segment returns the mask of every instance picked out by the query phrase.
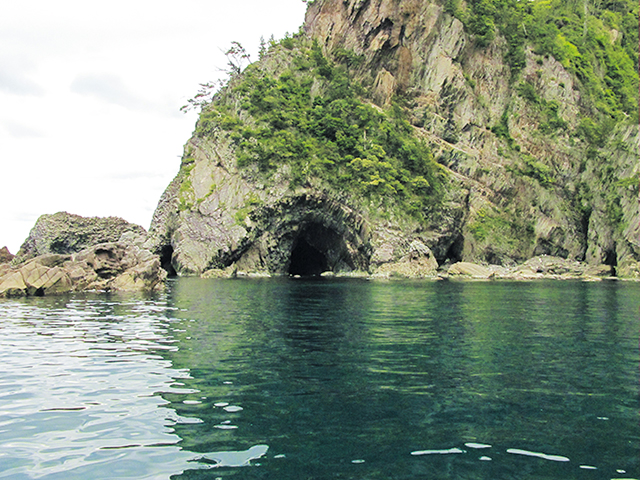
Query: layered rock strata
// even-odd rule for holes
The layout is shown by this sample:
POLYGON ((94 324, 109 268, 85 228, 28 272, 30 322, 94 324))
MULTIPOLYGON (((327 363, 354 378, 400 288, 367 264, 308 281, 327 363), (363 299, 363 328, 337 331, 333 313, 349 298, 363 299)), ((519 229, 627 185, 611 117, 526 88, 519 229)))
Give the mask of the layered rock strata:
MULTIPOLYGON (((463 262, 512 268, 536 256, 545 255, 607 268, 619 277, 640 278, 640 227, 637 192, 639 128, 620 123, 597 149, 576 134, 587 103, 581 94, 580 81, 551 56, 541 57, 530 48, 525 51, 525 64, 515 81, 504 59, 508 46, 500 35, 487 46, 479 47, 441 3, 433 1, 345 0, 317 0, 309 5, 303 37, 316 40, 329 60, 335 52, 347 52, 363 60, 348 73, 368 88, 369 100, 381 111, 400 95, 408 110, 414 133, 427 141, 449 181, 439 206, 422 222, 396 211, 384 211, 375 200, 332 188, 321 178, 310 178, 304 186, 291 187, 291 169, 284 163, 273 176, 265 177, 256 168, 238 167, 238 136, 219 124, 206 135, 194 135, 186 145, 181 170, 159 201, 145 246, 160 256, 165 267, 182 275, 242 273, 253 274, 342 274, 434 276, 441 265, 463 262), (559 106, 557 112, 566 128, 542 135, 545 117, 517 88, 525 84, 534 90, 540 101, 559 106)), ((252 125, 250 109, 231 84, 223 91, 224 109, 238 121, 252 125)), ((258 64, 275 79, 290 66, 289 47, 275 46, 258 64)), ((321 95, 315 79, 310 96, 321 95)))

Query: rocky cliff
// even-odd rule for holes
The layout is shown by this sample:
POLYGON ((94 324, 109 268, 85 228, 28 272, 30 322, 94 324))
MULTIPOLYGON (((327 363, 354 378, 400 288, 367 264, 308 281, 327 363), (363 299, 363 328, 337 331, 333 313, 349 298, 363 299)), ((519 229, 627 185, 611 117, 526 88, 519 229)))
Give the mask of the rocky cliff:
MULTIPOLYGON (((317 0, 310 4, 302 32, 271 46, 260 60, 232 79, 202 111, 193 136, 186 145, 180 171, 161 198, 150 229, 147 247, 161 255, 166 266, 185 276, 209 271, 298 274, 366 272, 370 274, 432 276, 439 267, 461 261, 509 267, 543 254, 594 265, 606 264, 621 277, 639 277, 638 148, 637 103, 630 106, 623 87, 615 85, 608 56, 594 66, 578 55, 592 37, 606 55, 624 55, 620 30, 595 18, 585 19, 583 46, 571 44, 566 30, 558 30, 553 46, 543 47, 532 32, 549 2, 513 3, 524 20, 485 31, 474 16, 477 2, 369 0, 317 0), (518 36, 508 29, 513 24, 525 33, 518 36)), ((633 70, 630 81, 637 93, 637 72, 633 70)))

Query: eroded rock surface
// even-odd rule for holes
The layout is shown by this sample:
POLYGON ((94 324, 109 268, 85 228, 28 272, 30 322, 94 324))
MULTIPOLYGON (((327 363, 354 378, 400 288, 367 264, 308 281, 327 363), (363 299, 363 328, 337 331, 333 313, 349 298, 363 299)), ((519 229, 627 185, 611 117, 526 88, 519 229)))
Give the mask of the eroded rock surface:
POLYGON ((161 266, 159 257, 135 245, 115 242, 98 244, 71 255, 55 254, 47 254, 38 256, 20 264, 0 269, 0 297, 31 296, 40 296, 87 290, 112 291, 154 290, 162 287, 167 274, 161 266))
MULTIPOLYGON (((359 59, 356 66, 347 65, 350 76, 367 87, 366 99, 381 110, 389 107, 395 95, 403 97, 413 131, 427 142, 449 182, 438 206, 422 222, 375 204, 375 197, 361 198, 351 192, 334 190, 321 178, 308 177, 305 184, 292 187, 291 167, 283 161, 276 173, 267 178, 255 166, 240 168, 237 162, 242 133, 209 116, 207 134, 194 135, 186 145, 181 169, 159 202, 145 247, 158 254, 167 269, 182 275, 350 274, 431 277, 444 265, 461 263, 492 266, 489 272, 458 264, 451 274, 482 278, 510 270, 534 257, 556 257, 624 277, 640 278, 640 226, 636 188, 631 181, 638 176, 637 150, 639 142, 637 126, 619 123, 596 153, 602 160, 592 160, 594 148, 575 134, 586 112, 579 81, 551 56, 541 56, 526 48, 523 68, 514 81, 504 59, 509 47, 502 36, 481 48, 441 3, 428 1, 348 0, 317 0, 309 6, 303 30, 306 38, 298 43, 303 51, 315 40, 328 60, 338 62, 333 52, 346 52, 359 59), (537 106, 518 92, 524 83, 534 90, 542 103, 556 105, 565 128, 552 134, 541 134, 545 120, 537 106), (509 133, 497 135, 497 126, 509 133)), ((255 126, 246 99, 233 92, 233 81, 219 98, 227 119, 250 127, 255 126)), ((290 50, 280 46, 265 54, 257 67, 276 79, 291 66, 290 50)), ((309 97, 323 94, 314 79, 309 97)), ((558 276, 564 273, 536 272, 530 274, 558 276)))
POLYGON ((126 243, 142 242, 146 236, 146 230, 140 226, 130 223, 118 217, 84 217, 64 212, 60 212, 50 215, 46 214, 39 217, 19 251, 14 262, 21 262, 41 255, 52 254, 72 254, 99 243, 118 242, 124 234, 126 243))

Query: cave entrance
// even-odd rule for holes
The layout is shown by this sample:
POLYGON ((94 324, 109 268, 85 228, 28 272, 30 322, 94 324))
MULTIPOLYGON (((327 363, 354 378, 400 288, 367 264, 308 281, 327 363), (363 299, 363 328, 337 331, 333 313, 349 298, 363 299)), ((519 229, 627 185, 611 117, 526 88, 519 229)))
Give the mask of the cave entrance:
POLYGON ((605 251, 605 257, 603 261, 604 264, 612 267, 612 272, 614 276, 616 275, 617 263, 617 257, 616 248, 614 244, 613 248, 611 248, 605 251))
POLYGON ((284 271, 291 275, 310 276, 316 276, 328 271, 334 272, 345 271, 352 271, 355 266, 343 237, 331 228, 320 223, 310 222, 301 226, 298 230, 292 243, 289 257, 284 271))
POLYGON ((167 272, 168 277, 174 277, 178 275, 172 263, 173 251, 173 247, 170 245, 166 245, 161 248, 160 257, 161 267, 167 272))
POLYGON ((319 250, 308 243, 305 238, 300 238, 296 243, 291 253, 290 262, 288 272, 290 275, 311 276, 319 275, 328 270, 328 261, 326 255, 319 250))

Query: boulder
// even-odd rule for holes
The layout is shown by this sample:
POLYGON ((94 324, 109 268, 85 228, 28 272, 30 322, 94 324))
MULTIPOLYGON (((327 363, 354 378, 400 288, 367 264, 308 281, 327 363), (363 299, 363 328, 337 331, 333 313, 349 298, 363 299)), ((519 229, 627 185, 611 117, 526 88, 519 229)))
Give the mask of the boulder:
POLYGON ((477 279, 488 279, 493 277, 494 273, 491 269, 477 264, 466 262, 458 262, 450 266, 447 272, 449 276, 455 277, 459 276, 477 279))
POLYGON ((19 272, 26 286, 26 290, 27 295, 44 295, 45 290, 49 294, 65 293, 71 291, 72 287, 71 281, 66 271, 62 268, 58 266, 49 267, 32 261, 21 268, 19 272))
POLYGON ((545 278, 571 279, 576 278, 603 278, 610 277, 615 274, 612 266, 601 264, 591 264, 559 257, 555 256, 542 255, 531 258, 523 264, 510 270, 509 277, 526 279, 545 278))
POLYGON ((115 242, 95 245, 73 255, 48 254, 39 256, 15 266, 0 270, 0 297, 58 294, 85 290, 113 291, 155 290, 162 287, 167 274, 161 267, 160 258, 152 253, 137 246, 125 243, 115 242))
POLYGON ((27 286, 20 272, 13 271, 0 278, 0 297, 10 297, 23 296, 27 295, 27 286))
POLYGON ((385 242, 374 254, 379 263, 374 269, 374 277, 405 277, 412 278, 435 277, 437 273, 438 264, 432 252, 425 244, 418 240, 413 240, 403 247, 395 247, 385 242))

